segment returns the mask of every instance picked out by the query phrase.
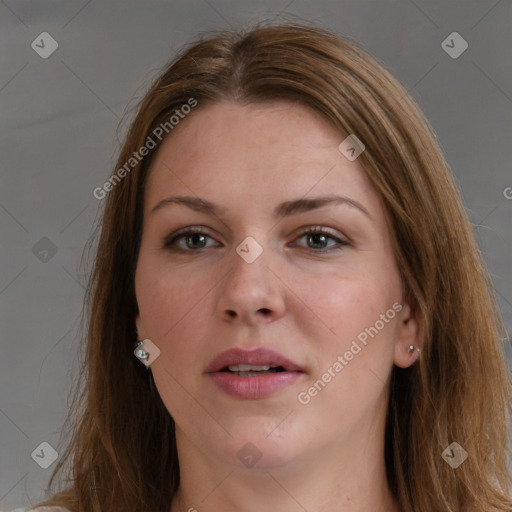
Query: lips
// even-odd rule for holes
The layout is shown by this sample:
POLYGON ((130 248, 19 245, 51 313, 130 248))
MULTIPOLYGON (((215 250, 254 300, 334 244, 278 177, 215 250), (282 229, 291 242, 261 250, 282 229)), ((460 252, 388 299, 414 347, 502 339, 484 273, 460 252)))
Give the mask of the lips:
POLYGON ((269 349, 260 349, 249 351, 236 348, 224 352, 217 356, 206 368, 206 373, 211 373, 223 371, 227 371, 229 366, 242 365, 280 367, 285 371, 292 372, 302 372, 300 366, 279 353, 269 349))
POLYGON ((221 390, 233 397, 241 399, 263 399, 293 384, 305 374, 304 370, 296 363, 279 353, 269 349, 245 350, 237 348, 220 353, 206 368, 205 372, 221 390))

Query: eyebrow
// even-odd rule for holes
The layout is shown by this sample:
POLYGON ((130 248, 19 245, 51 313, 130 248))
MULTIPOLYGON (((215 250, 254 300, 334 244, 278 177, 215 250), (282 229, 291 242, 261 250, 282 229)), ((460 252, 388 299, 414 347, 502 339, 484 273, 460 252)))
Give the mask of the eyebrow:
MULTIPOLYGON (((283 202, 276 206, 273 213, 274 217, 278 218, 282 218, 313 210, 332 204, 341 204, 350 206, 364 213, 368 218, 373 219, 366 208, 358 202, 348 197, 336 195, 330 195, 321 197, 296 199, 283 202)), ((150 213, 154 213, 166 205, 176 204, 185 206, 197 212, 221 216, 226 213, 226 209, 207 200, 198 197, 190 196, 172 196, 160 200, 152 209, 150 213)))

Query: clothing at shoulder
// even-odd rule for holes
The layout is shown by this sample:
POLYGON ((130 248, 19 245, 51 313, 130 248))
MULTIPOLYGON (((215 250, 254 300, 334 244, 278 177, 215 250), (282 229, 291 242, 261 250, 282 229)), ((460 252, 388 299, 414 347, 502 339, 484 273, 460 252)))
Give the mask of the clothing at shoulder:
POLYGON ((18 508, 12 511, 13 512, 69 512, 69 510, 63 507, 57 506, 45 506, 43 507, 39 507, 31 509, 29 508, 18 508))

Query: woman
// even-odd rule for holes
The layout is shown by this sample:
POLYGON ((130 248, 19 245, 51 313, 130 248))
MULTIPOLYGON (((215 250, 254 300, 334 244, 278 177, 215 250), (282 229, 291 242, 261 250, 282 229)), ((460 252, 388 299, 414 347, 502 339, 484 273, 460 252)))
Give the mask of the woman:
POLYGON ((49 483, 68 466, 69 484, 34 510, 171 512, 232 510, 433 512, 511 510, 511 482, 507 470, 507 417, 512 395, 501 339, 504 334, 492 288, 456 188, 429 124, 402 86, 376 61, 353 43, 315 27, 289 24, 255 28, 247 33, 220 32, 191 45, 164 71, 141 102, 112 177, 93 193, 106 201, 96 262, 88 294, 90 314, 83 391, 72 415, 73 436, 49 483))

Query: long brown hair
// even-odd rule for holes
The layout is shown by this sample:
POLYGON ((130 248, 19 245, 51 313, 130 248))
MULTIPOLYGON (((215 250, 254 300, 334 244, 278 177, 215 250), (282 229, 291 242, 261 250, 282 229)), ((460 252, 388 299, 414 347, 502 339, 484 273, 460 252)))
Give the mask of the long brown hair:
POLYGON ((146 371, 133 355, 137 306, 134 288, 134 276, 141 237, 144 189, 149 167, 160 142, 143 158, 126 166, 157 128, 192 99, 197 102, 194 112, 215 101, 262 102, 279 99, 296 101, 323 114, 340 131, 340 137, 354 133, 367 147, 358 159, 382 199, 391 223, 394 246, 407 300, 413 304, 423 329, 423 351, 418 363, 407 369, 393 367, 385 439, 386 470, 389 483, 404 512, 510 511, 511 478, 507 471, 507 414, 512 403, 512 390, 503 349, 504 329, 491 284, 456 187, 430 125, 408 93, 384 67, 353 42, 309 25, 291 23, 275 25, 261 24, 249 30, 217 32, 204 37, 180 53, 159 76, 141 102, 121 150, 115 172, 125 166, 122 178, 111 182, 103 216, 94 269, 87 293, 88 321, 86 353, 75 400, 70 413, 71 438, 49 481, 49 489, 58 474, 68 475, 64 489, 39 505, 61 505, 75 512, 168 512, 180 480, 173 421, 157 392, 150 370, 146 371), (469 456, 456 470, 443 459, 442 451, 456 441, 469 456))

